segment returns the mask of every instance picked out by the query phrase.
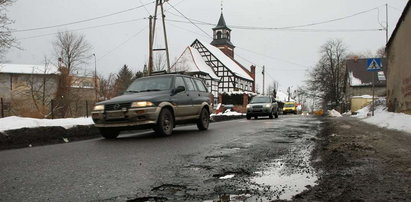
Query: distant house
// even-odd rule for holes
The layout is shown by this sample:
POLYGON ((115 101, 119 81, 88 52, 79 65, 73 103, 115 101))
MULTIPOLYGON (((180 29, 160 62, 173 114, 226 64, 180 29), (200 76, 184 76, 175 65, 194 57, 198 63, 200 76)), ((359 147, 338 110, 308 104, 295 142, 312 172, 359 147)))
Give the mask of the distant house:
POLYGON ((213 41, 209 44, 197 39, 188 47, 186 49, 171 68, 172 72, 184 72, 204 79, 209 90, 217 102, 217 96, 220 103, 225 102, 221 99, 223 94, 238 94, 241 98, 240 103, 248 102, 249 101, 241 96, 254 94, 255 90, 255 66, 251 66, 249 70, 234 59, 234 46, 231 41, 231 29, 228 28, 225 22, 223 14, 222 13, 217 25, 213 30, 213 41))
POLYGON ((354 112, 368 104, 372 101, 372 93, 373 95, 372 86, 373 78, 375 82, 375 97, 386 97, 386 81, 385 74, 387 70, 387 60, 382 58, 383 68, 382 66, 383 71, 375 73, 376 72, 367 72, 367 59, 359 59, 355 58, 346 60, 346 76, 345 99, 346 107, 354 112))
MULTIPOLYGON (((16 64, 0 64, 0 98, 3 99, 5 115, 13 115, 42 118, 48 114, 51 106, 51 100, 55 100, 60 99, 56 97, 61 78, 61 74, 58 67, 53 65, 38 65, 16 64)), ((74 104, 74 108, 82 108, 83 102, 86 100, 90 101, 90 107, 96 98, 96 93, 95 82, 95 77, 71 75, 70 78, 71 82, 70 86, 71 96, 74 104)))
POLYGON ((16 115, 29 116, 38 110, 43 110, 42 108, 49 103, 51 98, 53 98, 56 92, 59 79, 58 67, 51 65, 47 66, 43 65, 10 64, 0 64, 0 96, 3 100, 4 106, 8 115, 16 115))
POLYGON ((403 112, 411 114, 411 11, 411 1, 408 2, 396 26, 386 47, 388 61, 387 84, 387 102, 388 110, 394 112, 403 112))

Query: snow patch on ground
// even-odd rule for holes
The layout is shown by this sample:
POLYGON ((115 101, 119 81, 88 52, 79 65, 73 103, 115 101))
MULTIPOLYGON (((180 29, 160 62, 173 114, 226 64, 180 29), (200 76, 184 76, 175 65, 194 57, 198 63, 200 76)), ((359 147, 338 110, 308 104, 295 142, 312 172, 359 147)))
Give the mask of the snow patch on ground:
POLYGON ((42 119, 28 118, 13 116, 10 117, 0 118, 0 132, 4 131, 17 129, 24 128, 47 127, 54 126, 60 126, 66 129, 68 129, 78 125, 90 125, 94 124, 91 118, 84 118, 86 117, 78 118, 56 119, 50 120, 52 119, 42 119))
POLYGON ((370 105, 369 105, 355 112, 358 114, 351 116, 358 118, 367 123, 371 124, 376 125, 383 128, 398 130, 407 132, 411 133, 411 115, 409 115, 402 113, 398 113, 388 112, 385 106, 381 105, 377 106, 375 111, 374 112, 374 116, 371 116, 371 114, 370 105))
POLYGON ((235 112, 236 111, 231 111, 231 109, 227 109, 226 111, 222 113, 223 112, 221 112, 217 114, 213 114, 209 115, 213 117, 214 116, 240 116, 244 115, 243 113, 235 112))
POLYGON ((333 117, 342 117, 342 115, 337 111, 333 109, 332 110, 328 110, 328 116, 333 117))

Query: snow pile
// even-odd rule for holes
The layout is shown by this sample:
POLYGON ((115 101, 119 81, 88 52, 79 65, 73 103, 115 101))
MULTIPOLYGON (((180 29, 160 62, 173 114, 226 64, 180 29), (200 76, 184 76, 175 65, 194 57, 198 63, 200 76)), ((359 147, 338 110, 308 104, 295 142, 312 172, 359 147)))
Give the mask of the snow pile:
POLYGON ((53 120, 49 119, 42 119, 26 118, 14 116, 10 116, 12 117, 0 118, 0 132, 4 131, 17 129, 24 128, 47 127, 54 126, 60 126, 66 129, 71 128, 78 125, 92 125, 93 123, 92 119, 83 117, 81 118, 53 119, 53 120))
POLYGON ((222 113, 223 112, 221 112, 217 114, 212 114, 209 116, 242 116, 245 114, 234 111, 231 111, 231 109, 227 109, 227 110, 222 113))
POLYGON ((394 129, 409 132, 411 132, 411 115, 409 115, 401 113, 397 113, 389 112, 384 109, 378 107, 375 111, 375 116, 371 116, 364 119, 363 120, 364 122, 379 126, 385 128, 390 129, 394 129))
POLYGON ((376 111, 375 109, 374 114, 374 116, 371 116, 371 105, 369 105, 357 111, 356 110, 357 114, 352 116, 358 118, 367 123, 375 125, 383 128, 399 130, 407 132, 411 132, 411 115, 409 115, 402 113, 398 113, 388 112, 384 104, 379 106, 378 102, 385 101, 381 99, 377 101, 376 111))
POLYGON ((332 110, 328 110, 328 116, 333 117, 342 117, 342 115, 337 111, 333 109, 332 110))

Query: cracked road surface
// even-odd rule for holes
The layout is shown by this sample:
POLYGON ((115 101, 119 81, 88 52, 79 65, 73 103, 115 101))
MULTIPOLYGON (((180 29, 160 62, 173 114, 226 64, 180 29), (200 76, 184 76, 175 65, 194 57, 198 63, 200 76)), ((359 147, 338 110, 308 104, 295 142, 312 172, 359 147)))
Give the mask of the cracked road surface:
POLYGON ((212 201, 218 199, 239 201, 260 199, 264 201, 275 199, 289 199, 294 195, 315 184, 316 174, 310 165, 310 155, 315 145, 316 137, 322 127, 321 118, 281 115, 279 119, 237 120, 213 123, 207 131, 198 131, 196 126, 177 127, 171 137, 155 137, 151 131, 124 132, 117 140, 106 140, 101 138, 84 141, 4 151, 0 151, 0 201, 129 201, 212 201))

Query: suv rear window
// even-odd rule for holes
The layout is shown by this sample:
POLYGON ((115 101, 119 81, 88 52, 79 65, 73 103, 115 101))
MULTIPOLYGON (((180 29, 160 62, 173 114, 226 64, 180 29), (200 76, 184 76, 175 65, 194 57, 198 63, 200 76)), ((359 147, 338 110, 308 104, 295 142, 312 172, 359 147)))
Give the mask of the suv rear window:
POLYGON ((207 92, 207 90, 202 81, 197 79, 194 79, 195 82, 199 91, 203 92, 207 92))
POLYGON ((185 81, 186 85, 188 91, 196 91, 196 88, 193 82, 191 81, 193 80, 187 77, 183 77, 184 81, 185 81))

